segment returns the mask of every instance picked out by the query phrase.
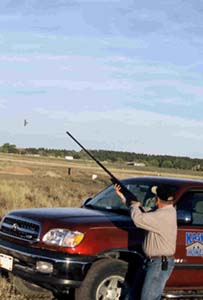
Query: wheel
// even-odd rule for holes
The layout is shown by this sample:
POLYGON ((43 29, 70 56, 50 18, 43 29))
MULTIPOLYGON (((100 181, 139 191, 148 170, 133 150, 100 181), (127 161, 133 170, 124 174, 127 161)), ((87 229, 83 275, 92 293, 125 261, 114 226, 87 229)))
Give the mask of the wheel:
POLYGON ((126 274, 128 269, 128 265, 126 262, 114 259, 103 259, 94 263, 88 272, 85 278, 80 287, 76 289, 75 294, 75 300, 124 300, 128 299, 129 288, 128 284, 125 279, 126 274))
POLYGON ((18 292, 23 295, 27 298, 32 299, 36 299, 38 300, 43 299, 50 300, 48 299, 53 299, 53 294, 49 291, 40 287, 40 286, 30 283, 18 277, 14 276, 12 276, 11 279, 11 281, 15 287, 18 292))

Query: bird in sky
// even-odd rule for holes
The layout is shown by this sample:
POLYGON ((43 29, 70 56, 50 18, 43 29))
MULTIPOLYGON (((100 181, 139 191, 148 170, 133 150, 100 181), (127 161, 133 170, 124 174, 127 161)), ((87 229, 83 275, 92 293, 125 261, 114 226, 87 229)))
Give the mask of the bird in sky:
POLYGON ((28 122, 25 118, 24 121, 24 126, 27 126, 28 122))

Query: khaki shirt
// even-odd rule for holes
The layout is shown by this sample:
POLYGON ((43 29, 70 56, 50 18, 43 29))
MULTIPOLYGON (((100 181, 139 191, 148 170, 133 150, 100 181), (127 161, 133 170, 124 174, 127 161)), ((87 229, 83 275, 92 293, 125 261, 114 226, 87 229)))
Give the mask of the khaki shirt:
POLYGON ((148 257, 157 256, 169 256, 174 255, 176 249, 177 229, 177 221, 176 210, 172 205, 168 205, 162 208, 160 208, 152 212, 147 212, 145 213, 140 211, 139 207, 131 205, 131 217, 135 225, 140 228, 147 230, 148 232, 145 238, 143 249, 145 253, 148 257))

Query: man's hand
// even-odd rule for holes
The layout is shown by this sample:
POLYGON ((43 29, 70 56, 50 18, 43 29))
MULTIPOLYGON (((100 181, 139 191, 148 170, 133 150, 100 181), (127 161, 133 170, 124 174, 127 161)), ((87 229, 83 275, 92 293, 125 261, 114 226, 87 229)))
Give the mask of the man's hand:
MULTIPOLYGON (((114 188, 116 193, 121 199, 121 200, 125 205, 126 203, 126 199, 122 192, 121 191, 121 186, 119 184, 115 183, 114 188)), ((133 205, 139 207, 141 206, 141 203, 138 201, 131 201, 129 206, 133 205)))
POLYGON ((126 203, 126 198, 125 197, 121 191, 121 186, 119 184, 115 184, 114 187, 116 193, 121 199, 124 204, 126 203))
MULTIPOLYGON (((121 186, 119 184, 115 184, 114 187, 115 191, 117 194, 121 199, 124 204, 126 204, 126 199, 122 192, 121 191, 121 186)), ((133 205, 138 207, 141 206, 141 203, 137 201, 131 201, 130 205, 133 205)))

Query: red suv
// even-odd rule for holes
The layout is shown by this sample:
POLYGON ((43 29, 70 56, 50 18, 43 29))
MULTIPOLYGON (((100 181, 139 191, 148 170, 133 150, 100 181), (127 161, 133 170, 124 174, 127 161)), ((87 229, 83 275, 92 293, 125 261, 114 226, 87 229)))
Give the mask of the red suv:
MULTIPOLYGON (((47 289, 55 295, 73 293, 76 300, 110 300, 127 299, 130 284, 135 270, 142 264, 144 257, 142 247, 145 231, 135 227, 129 215, 129 210, 115 193, 113 184, 92 198, 85 201, 82 208, 42 208, 18 210, 10 212, 2 219, 0 227, 0 265, 2 272, 11 274, 16 283, 16 287, 28 296, 38 299, 46 294, 47 289)), ((151 192, 151 187, 164 183, 169 185, 174 189, 176 196, 174 204, 177 210, 178 222, 178 232, 175 268, 164 292, 164 297, 169 298, 192 297, 203 297, 201 293, 203 289, 203 181, 156 177, 138 177, 126 179, 121 181, 137 198, 147 210, 154 206, 154 196, 151 192)))

